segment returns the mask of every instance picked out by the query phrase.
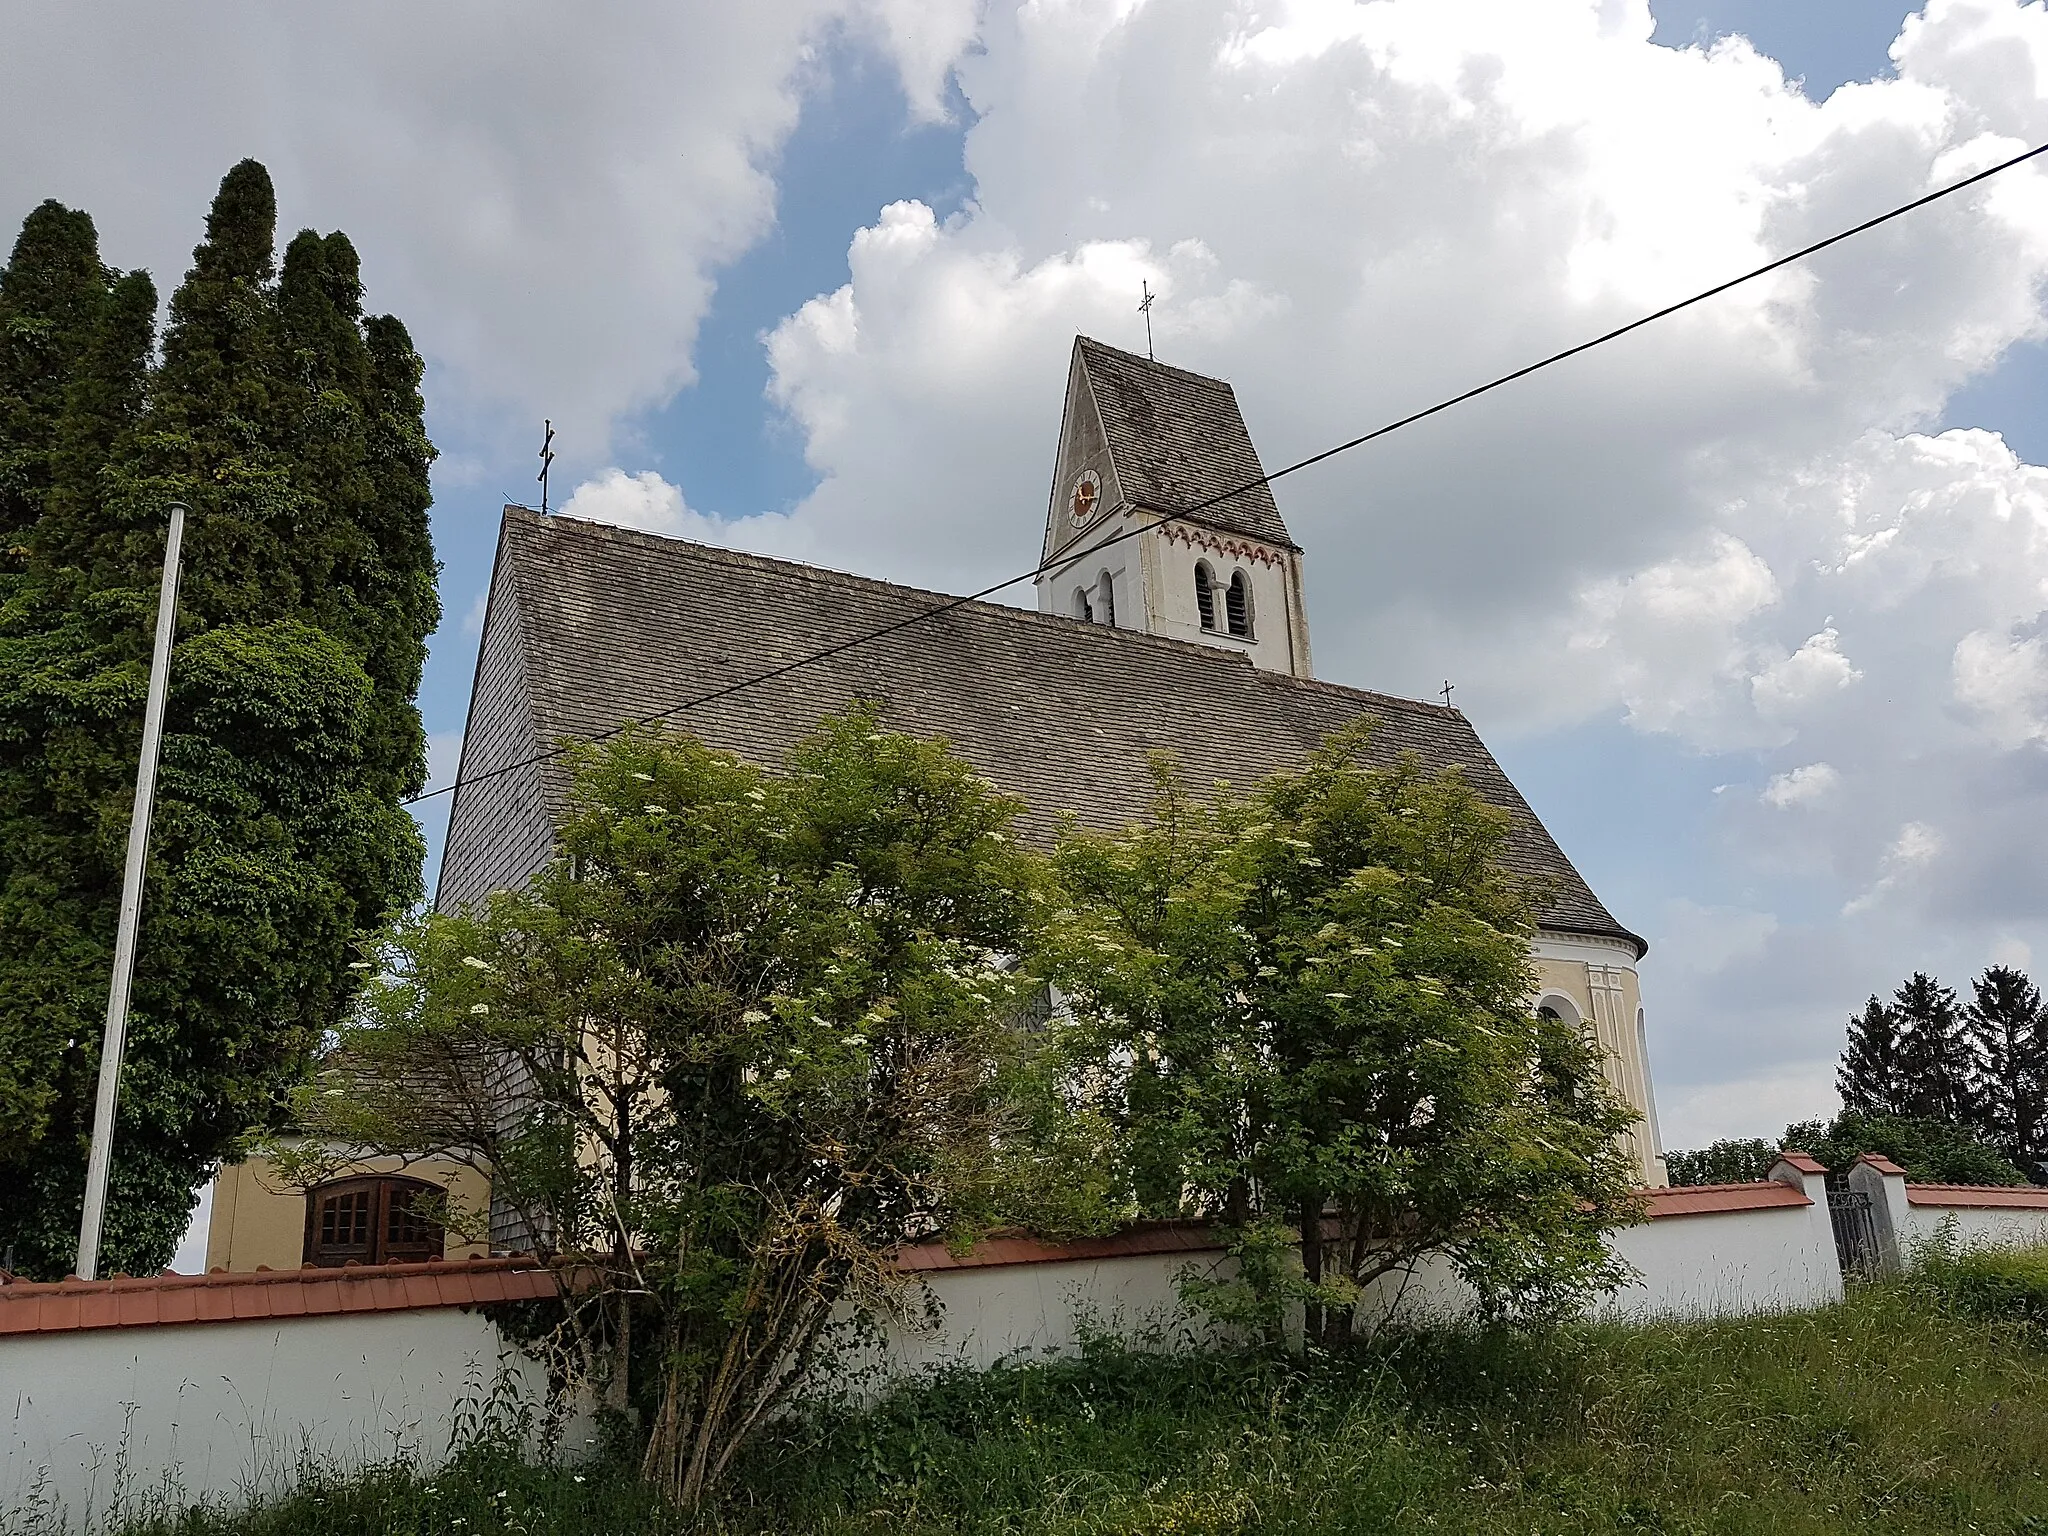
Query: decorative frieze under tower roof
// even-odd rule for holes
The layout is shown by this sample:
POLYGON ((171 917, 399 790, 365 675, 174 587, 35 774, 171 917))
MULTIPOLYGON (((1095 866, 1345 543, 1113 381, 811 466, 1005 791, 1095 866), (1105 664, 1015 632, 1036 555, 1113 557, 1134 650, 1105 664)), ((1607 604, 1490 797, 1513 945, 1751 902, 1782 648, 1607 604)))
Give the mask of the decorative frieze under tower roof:
POLYGON ((1300 677, 1312 676, 1299 549, 1290 539, 1230 384, 1077 337, 1073 350, 1037 590, 1041 612, 1208 644, 1243 653, 1255 666, 1300 677))

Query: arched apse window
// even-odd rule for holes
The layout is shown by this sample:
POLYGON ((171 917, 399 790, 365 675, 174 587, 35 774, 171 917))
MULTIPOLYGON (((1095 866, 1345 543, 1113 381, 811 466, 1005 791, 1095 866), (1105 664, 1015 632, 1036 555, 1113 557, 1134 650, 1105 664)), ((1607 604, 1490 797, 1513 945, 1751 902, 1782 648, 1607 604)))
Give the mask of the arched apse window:
POLYGON ((1093 611, 1086 589, 1076 589, 1073 596, 1072 615, 1079 619, 1092 622, 1094 617, 1093 611))
POLYGON ((308 1190, 303 1261, 321 1267, 339 1267, 349 1263, 421 1262, 442 1256, 445 1240, 443 1229, 432 1213, 443 1191, 426 1181, 398 1176, 367 1176, 333 1180, 308 1190))
POLYGON ((1240 570, 1233 573, 1226 594, 1228 632, 1234 637, 1251 638, 1253 631, 1252 624, 1253 618, 1249 582, 1244 572, 1240 570))
POLYGON ((1115 627, 1117 623, 1115 602, 1114 581, 1112 574, 1105 570, 1099 573, 1096 591, 1100 612, 1101 622, 1110 627, 1115 627))
POLYGON ((1200 626, 1205 631, 1217 630, 1216 601, 1213 575, 1206 561, 1198 561, 1195 567, 1194 581, 1200 626))

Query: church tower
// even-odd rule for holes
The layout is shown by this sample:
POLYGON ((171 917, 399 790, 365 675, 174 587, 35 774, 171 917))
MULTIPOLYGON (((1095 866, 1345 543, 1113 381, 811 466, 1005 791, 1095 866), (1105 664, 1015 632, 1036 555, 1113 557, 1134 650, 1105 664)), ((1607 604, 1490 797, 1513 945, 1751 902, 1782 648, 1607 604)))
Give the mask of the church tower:
POLYGON ((1039 611, 1202 643, 1241 653, 1255 666, 1304 678, 1312 676, 1299 547, 1292 542, 1268 485, 1224 495, 1264 474, 1230 385, 1079 337, 1075 338, 1037 588, 1039 611))

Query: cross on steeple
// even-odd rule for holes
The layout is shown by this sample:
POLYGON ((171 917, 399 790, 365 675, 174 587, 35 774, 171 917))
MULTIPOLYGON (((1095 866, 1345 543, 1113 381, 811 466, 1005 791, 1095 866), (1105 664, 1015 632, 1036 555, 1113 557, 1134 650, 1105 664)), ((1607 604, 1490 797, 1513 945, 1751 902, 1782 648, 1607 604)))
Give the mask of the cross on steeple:
POLYGON ((1148 360, 1157 361, 1154 354, 1151 315, 1151 310, 1156 296, 1150 293, 1148 281, 1141 280, 1142 299, 1138 309, 1145 316, 1147 339, 1147 348, 1148 360))
POLYGON ((538 455, 541 460, 541 469, 537 479, 542 491, 542 514, 546 515, 548 511, 549 481, 549 472, 554 455, 551 444, 554 436, 551 420, 544 420, 544 439, 543 446, 538 455))
POLYGON ((1452 697, 1454 686, 1449 680, 1445 680, 1441 690, 1444 701, 1445 707, 1451 707, 1452 697))

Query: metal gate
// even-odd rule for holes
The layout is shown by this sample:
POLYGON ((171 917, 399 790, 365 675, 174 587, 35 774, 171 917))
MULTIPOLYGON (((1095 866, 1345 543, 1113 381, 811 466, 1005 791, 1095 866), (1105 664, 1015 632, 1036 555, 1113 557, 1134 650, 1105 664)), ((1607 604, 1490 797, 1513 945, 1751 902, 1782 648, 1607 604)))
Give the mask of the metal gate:
POLYGON ((1880 1254, 1870 1196, 1866 1193, 1848 1190, 1830 1190, 1826 1198, 1841 1270, 1845 1279, 1870 1279, 1880 1272, 1880 1254))

